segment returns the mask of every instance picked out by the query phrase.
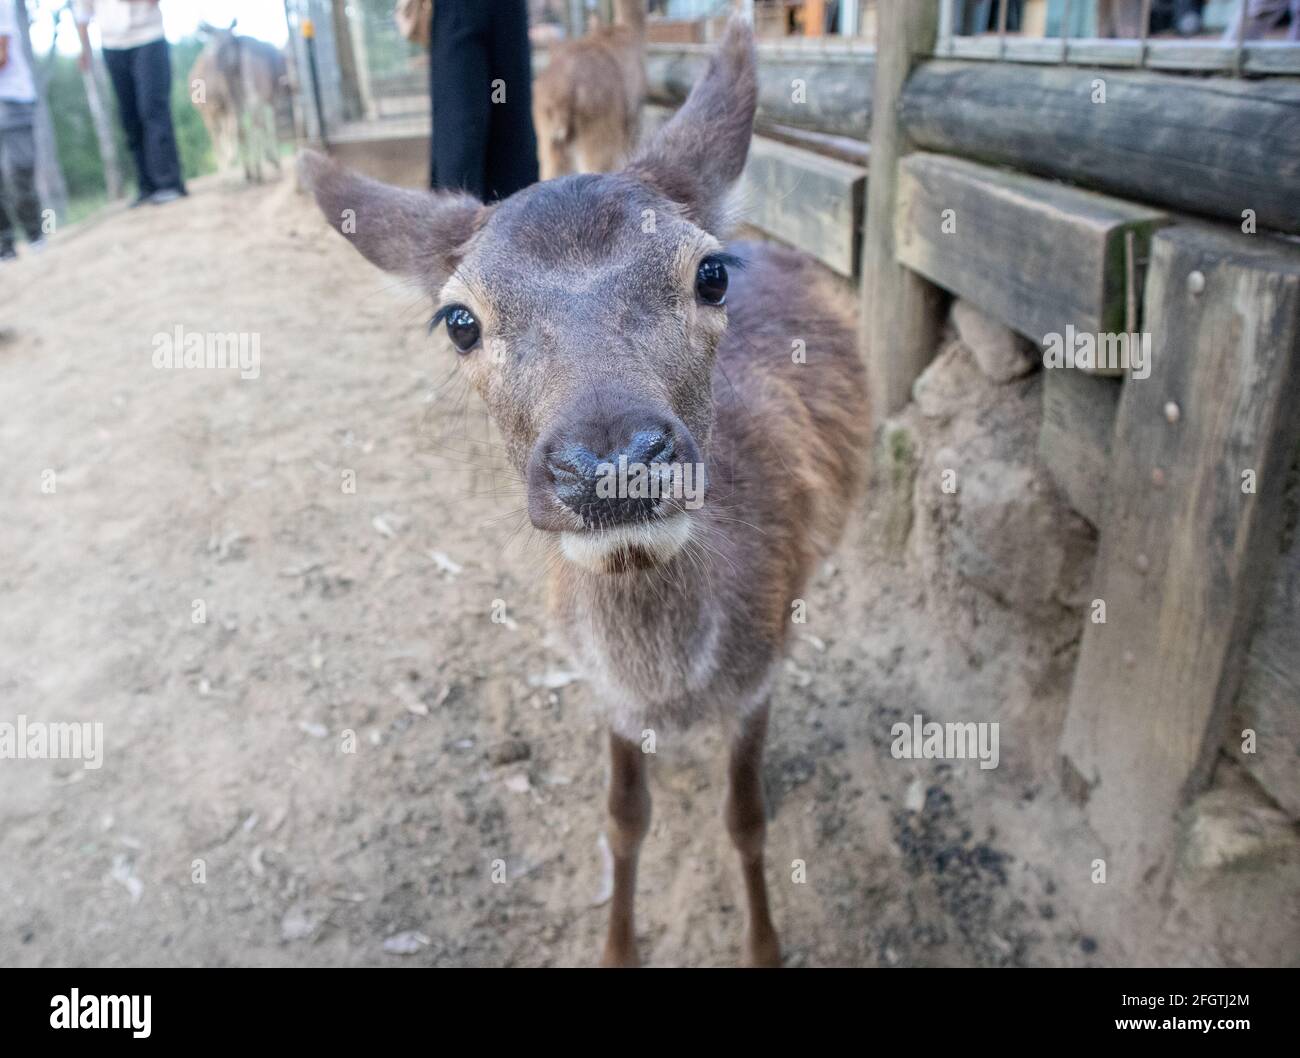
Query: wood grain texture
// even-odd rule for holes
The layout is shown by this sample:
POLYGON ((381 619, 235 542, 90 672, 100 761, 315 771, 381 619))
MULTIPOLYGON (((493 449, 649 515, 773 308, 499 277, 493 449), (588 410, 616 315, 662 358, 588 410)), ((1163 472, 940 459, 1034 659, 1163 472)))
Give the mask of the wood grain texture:
MULTIPOLYGON (((1295 820, 1300 820, 1300 532, 1294 524, 1289 527, 1291 539, 1276 568, 1259 625, 1250 642, 1241 692, 1237 701, 1227 744, 1230 751, 1272 798, 1295 820), (1254 753, 1242 752, 1242 731, 1252 729, 1257 739, 1254 753)), ((1300 463, 1293 472, 1293 480, 1300 476, 1300 463)))
POLYGON ((1091 192, 956 158, 916 152, 900 164, 895 236, 899 261, 948 290, 973 302, 982 310, 1041 345, 1047 333, 1065 334, 1067 326, 1094 334, 1126 331, 1126 233, 1134 233, 1134 261, 1146 259, 1151 232, 1168 220, 1164 213, 1091 192))
MULTIPOLYGON (((870 125, 875 60, 861 53, 821 53, 810 51, 805 55, 786 53, 775 55, 761 51, 758 72, 759 95, 757 121, 783 124, 814 131, 865 139, 870 125), (804 87, 801 93, 796 91, 799 83, 804 87)), ((651 48, 647 49, 646 66, 649 99, 656 103, 680 106, 708 65, 709 48, 651 48)))
POLYGON ((1296 188, 1300 186, 1300 80, 1280 78, 1250 80, 1215 77, 1198 78, 1139 71, 938 60, 924 63, 909 80, 900 102, 900 120, 918 147, 1001 164, 1166 207, 1225 219, 1240 225, 1244 209, 1255 210, 1260 227, 1300 233, 1296 188), (1105 81, 1106 102, 1092 102, 1093 81, 1105 81))
POLYGON ((761 137, 754 138, 741 184, 740 220, 809 254, 843 276, 855 276, 860 245, 866 181, 866 169, 761 137))
POLYGON ((1038 441, 1039 456, 1074 508, 1095 527, 1100 523, 1106 485, 1109 477, 1109 461, 1122 383, 1118 380, 1071 370, 1044 370, 1042 393, 1043 408, 1038 441))
POLYGON ((873 410, 877 422, 904 407, 910 398, 912 386, 935 352, 942 321, 944 299, 941 290, 897 262, 895 236, 899 160, 915 148, 898 120, 898 103, 908 77, 921 57, 933 51, 938 26, 938 0, 916 0, 907 4, 881 5, 878 11, 878 36, 871 131, 871 164, 862 268, 862 345, 867 361, 873 410))
POLYGON ((1286 474, 1300 431, 1300 250, 1282 242, 1186 224, 1156 232, 1146 292, 1146 322, 1154 337, 1152 374, 1124 385, 1112 448, 1110 479, 1102 514, 1094 593, 1107 604, 1106 624, 1086 623, 1061 746, 1068 786, 1084 787, 1090 824, 1104 846, 1110 882, 1124 888, 1162 884, 1171 861, 1176 812, 1204 782, 1227 733, 1228 712, 1240 682, 1244 649, 1276 552, 1286 474), (1257 492, 1242 491, 1243 470, 1255 471, 1257 492), (1200 294, 1188 278, 1197 271, 1205 278, 1200 294))

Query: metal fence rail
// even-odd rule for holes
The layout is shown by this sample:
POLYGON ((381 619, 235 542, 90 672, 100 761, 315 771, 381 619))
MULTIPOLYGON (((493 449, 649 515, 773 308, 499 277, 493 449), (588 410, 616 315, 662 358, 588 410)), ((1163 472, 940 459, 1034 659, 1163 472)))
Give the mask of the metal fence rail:
POLYGON ((936 55, 942 57, 1044 64, 1065 64, 1240 75, 1300 75, 1300 41, 1248 40, 1250 5, 1259 0, 1238 0, 1230 25, 1231 39, 1166 39, 1150 37, 1154 0, 1142 0, 1138 14, 1140 31, 1137 38, 1122 38, 1070 35, 1073 23, 1097 12, 1098 0, 1062 0, 1048 9, 1059 13, 1059 34, 1035 38, 1012 34, 1008 28, 1011 0, 991 0, 996 6, 996 30, 982 33, 961 33, 957 30, 966 0, 942 0, 936 55))

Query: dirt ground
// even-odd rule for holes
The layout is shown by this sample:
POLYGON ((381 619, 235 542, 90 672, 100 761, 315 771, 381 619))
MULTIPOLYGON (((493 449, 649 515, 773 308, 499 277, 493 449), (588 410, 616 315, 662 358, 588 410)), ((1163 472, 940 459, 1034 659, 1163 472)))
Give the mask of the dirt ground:
MULTIPOLYGON (((608 867, 602 847, 605 738, 586 708, 587 689, 546 642, 539 581, 541 556, 483 415, 423 326, 429 307, 355 256, 288 184, 251 188, 206 181, 183 203, 103 216, 0 274, 0 556, 0 720, 102 721, 106 746, 100 770, 72 761, 0 760, 0 963, 27 965, 590 965, 599 955, 608 867), (153 335, 185 329, 260 335, 261 375, 153 368, 153 335), (491 621, 496 599, 510 619, 491 621)), ((1152 946, 1132 941, 1118 898, 1089 882, 1094 843, 1037 759, 1066 695, 1071 642, 1046 644, 1017 624, 981 618, 983 649, 953 640, 902 557, 882 544, 881 518, 869 499, 809 596, 808 616, 777 690, 766 776, 771 814, 768 875, 788 966, 1095 965, 1147 960, 1152 946), (1003 719, 1001 767, 893 759, 889 725, 920 711, 929 719, 1003 719)), ((655 819, 644 850, 638 907, 642 957, 654 965, 734 965, 739 958, 744 893, 721 819, 723 744, 708 730, 660 741, 651 776, 655 819)))

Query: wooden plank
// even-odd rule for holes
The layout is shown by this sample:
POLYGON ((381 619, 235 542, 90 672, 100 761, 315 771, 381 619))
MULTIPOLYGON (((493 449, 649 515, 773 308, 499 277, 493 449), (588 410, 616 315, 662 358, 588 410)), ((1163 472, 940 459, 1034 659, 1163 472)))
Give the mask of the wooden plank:
POLYGON ((866 179, 866 169, 762 137, 754 137, 741 185, 741 220, 813 256, 838 273, 853 277, 859 254, 866 179))
POLYGON ((1094 526, 1099 524, 1109 469, 1111 447, 1122 383, 1118 380, 1070 370, 1045 370, 1043 374, 1042 413, 1038 443, 1038 454, 1073 507, 1094 526))
MULTIPOLYGON (((1294 819, 1300 820, 1300 532, 1294 524, 1290 526, 1291 540, 1276 569, 1258 629, 1250 641, 1243 682, 1228 735, 1228 749, 1266 791, 1294 819), (1242 732, 1249 728, 1257 735, 1254 753, 1243 752, 1242 732)), ((1300 477, 1300 462, 1293 469, 1293 482, 1300 477)))
MULTIPOLYGON (((786 47, 774 51, 759 44, 757 121, 864 139, 870 124, 872 88, 875 61, 873 53, 861 50, 824 50, 825 42, 818 41, 818 51, 786 47)), ((651 101, 672 106, 680 105, 706 68, 713 46, 647 47, 646 64, 648 97, 651 101)))
POLYGON ((919 148, 964 156, 1078 184, 1176 210, 1219 217, 1240 226, 1245 209, 1254 211, 1259 227, 1300 234, 1295 188, 1300 185, 1300 81, 1280 78, 1246 79, 1180 77, 1154 72, 937 60, 923 63, 909 79, 899 104, 901 121, 919 148), (1094 102, 1094 82, 1105 81, 1105 102, 1094 102))
POLYGON ((898 119, 898 104, 906 81, 919 59, 933 51, 938 25, 938 0, 916 0, 908 4, 879 5, 878 14, 877 50, 871 132, 871 179, 868 186, 867 227, 863 248, 861 325, 873 410, 877 423, 903 407, 910 400, 912 384, 934 355, 942 322, 943 302, 941 291, 897 262, 894 225, 899 161, 915 147, 898 119))
MULTIPOLYGON (((1128 278, 1126 238, 1132 234, 1134 264, 1147 256, 1151 233, 1168 219, 1163 213, 1087 191, 955 158, 919 153, 906 158, 900 167, 896 223, 897 260, 935 283, 973 302, 983 311, 1040 344, 1051 333, 1066 335, 1069 326, 1077 333, 1104 334, 1127 332, 1128 278)), ((1133 275, 1134 288, 1140 290, 1140 274, 1133 275)))
MULTIPOLYGON (((758 120, 755 125, 755 134, 827 157, 834 158, 865 169, 869 166, 870 151, 868 143, 863 139, 834 135, 758 120)), ((641 135, 643 142, 648 141, 651 133, 661 127, 670 119, 676 108, 648 102, 642 109, 641 135)))
POLYGON ((1187 225, 1156 232, 1146 292, 1147 325, 1154 335, 1152 375, 1125 383, 1119 407, 1094 583, 1094 594, 1106 604, 1106 623, 1087 621, 1061 744, 1066 785, 1086 799, 1089 824, 1104 847, 1108 881, 1129 892, 1145 883, 1162 887, 1171 864, 1176 812, 1204 782, 1226 732, 1229 708, 1238 688, 1249 624, 1263 601, 1261 588, 1276 554, 1284 483, 1300 430, 1300 250, 1279 241, 1187 225), (1243 491, 1244 471, 1254 473, 1255 492, 1243 491))

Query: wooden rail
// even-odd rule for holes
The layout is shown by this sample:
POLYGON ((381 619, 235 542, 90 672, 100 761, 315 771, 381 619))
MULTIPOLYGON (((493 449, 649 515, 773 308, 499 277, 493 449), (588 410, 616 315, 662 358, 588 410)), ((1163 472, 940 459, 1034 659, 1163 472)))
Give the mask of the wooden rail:
POLYGON ((1101 340, 1140 329, 1150 348, 1143 370, 1112 379, 1068 368, 1045 370, 1039 454, 1070 500, 1100 531, 1092 595, 1106 606, 1100 623, 1090 606, 1060 745, 1065 786, 1083 802, 1112 879, 1129 890, 1166 881, 1175 856, 1178 812, 1205 782, 1224 740, 1277 802, 1300 816, 1297 614, 1300 573, 1300 246, 1266 230, 1300 234, 1300 81, 1173 78, 1157 73, 914 59, 937 11, 937 0, 881 7, 863 271, 864 348, 882 412, 901 407, 932 349, 936 290, 958 295, 1036 341, 1068 327, 1101 340), (1243 726, 1260 737, 1256 754, 1240 751, 1243 726), (1219 218, 1228 224, 1201 223, 1188 212, 1219 218))

